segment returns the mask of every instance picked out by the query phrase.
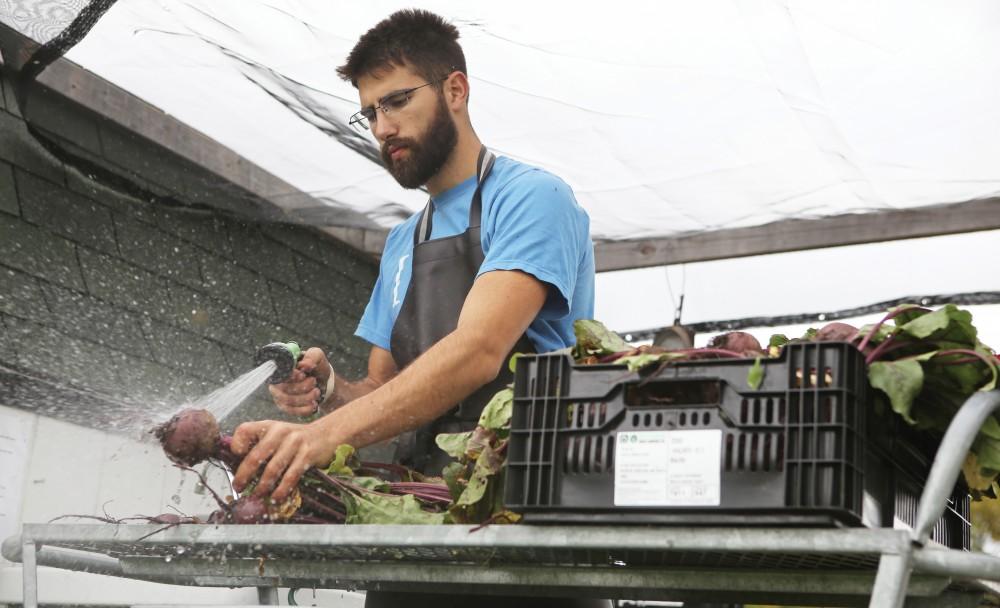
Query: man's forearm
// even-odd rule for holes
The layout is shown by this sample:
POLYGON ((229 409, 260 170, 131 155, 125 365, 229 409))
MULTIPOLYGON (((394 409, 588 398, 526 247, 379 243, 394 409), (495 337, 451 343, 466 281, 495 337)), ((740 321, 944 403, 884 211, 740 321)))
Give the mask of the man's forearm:
POLYGON ((375 390, 350 402, 311 424, 327 448, 346 443, 360 447, 384 440, 433 421, 497 376, 511 349, 541 309, 547 294, 547 286, 530 275, 517 271, 496 271, 487 273, 477 279, 467 297, 455 330, 440 340, 401 372, 385 375, 386 382, 375 390))
POLYGON ((339 445, 345 443, 360 447, 391 438, 402 432, 430 422, 446 412, 485 383, 495 378, 503 358, 483 348, 482 343, 469 333, 457 330, 441 340, 392 380, 379 387, 373 387, 317 422, 324 427, 331 441, 339 445))
POLYGON ((333 393, 326 396, 321 406, 321 411, 328 413, 354 400, 369 394, 383 384, 369 377, 364 378, 356 381, 351 381, 344 377, 334 372, 335 380, 333 393))

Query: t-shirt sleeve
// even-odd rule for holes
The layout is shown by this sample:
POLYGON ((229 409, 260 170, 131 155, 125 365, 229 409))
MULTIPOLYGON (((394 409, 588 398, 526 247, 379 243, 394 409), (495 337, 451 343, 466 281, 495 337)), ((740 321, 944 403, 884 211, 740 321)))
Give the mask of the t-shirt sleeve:
POLYGON ((569 186, 557 177, 540 170, 533 170, 517 177, 502 187, 492 205, 487 219, 483 241, 486 256, 478 274, 498 270, 519 270, 530 274, 549 286, 549 293, 538 318, 559 319, 569 314, 584 246, 590 247, 588 216, 578 204, 569 186))
POLYGON ((386 300, 384 274, 381 269, 368 303, 356 329, 355 335, 373 345, 390 351, 391 329, 392 325, 390 299, 386 300))
POLYGON ((388 235, 379 268, 379 274, 367 305, 354 335, 385 350, 390 350, 391 333, 395 321, 393 289, 398 269, 393 262, 400 257, 406 235, 411 233, 412 229, 407 222, 393 228, 388 235))

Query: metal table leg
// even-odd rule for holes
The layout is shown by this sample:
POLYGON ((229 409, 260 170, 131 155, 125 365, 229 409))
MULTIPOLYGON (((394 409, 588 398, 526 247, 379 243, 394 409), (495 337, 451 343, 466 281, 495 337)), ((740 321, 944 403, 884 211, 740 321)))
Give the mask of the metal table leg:
POLYGON ((881 556, 869 606, 869 608, 902 608, 906 595, 911 572, 912 550, 907 550, 900 554, 886 553, 881 556))
POLYGON ((278 595, 278 591, 277 587, 257 587, 258 597, 258 603, 261 605, 274 606, 279 605, 278 595))
POLYGON ((28 540, 23 543, 21 560, 22 566, 23 598, 22 600, 24 608, 38 608, 38 588, 36 554, 37 546, 34 541, 28 540))

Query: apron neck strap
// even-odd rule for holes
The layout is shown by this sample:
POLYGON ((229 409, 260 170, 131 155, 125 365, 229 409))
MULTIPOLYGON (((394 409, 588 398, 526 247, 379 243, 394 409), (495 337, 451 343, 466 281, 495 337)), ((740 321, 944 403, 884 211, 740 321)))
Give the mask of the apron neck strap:
MULTIPOLYGON (((475 228, 481 225, 482 204, 481 199, 482 184, 490 173, 496 158, 492 152, 483 146, 480 151, 477 163, 477 184, 470 207, 469 216, 469 228, 475 228)), ((429 198, 416 229, 414 233, 414 245, 430 240, 432 230, 433 200, 429 198)))

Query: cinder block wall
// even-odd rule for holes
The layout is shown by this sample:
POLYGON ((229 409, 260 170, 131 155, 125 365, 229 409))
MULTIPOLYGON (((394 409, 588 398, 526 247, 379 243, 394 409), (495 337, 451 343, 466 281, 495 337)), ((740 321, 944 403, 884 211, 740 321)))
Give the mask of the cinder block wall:
MULTIPOLYGON (((204 394, 252 368, 254 348, 271 341, 292 339, 326 348, 339 372, 359 376, 366 365, 368 346, 352 335, 378 273, 376 262, 318 231, 305 227, 237 220, 231 215, 163 207, 118 194, 59 162, 29 134, 15 102, 10 80, 0 80, 0 307, 0 365, 50 381, 128 401, 164 408, 204 394)), ((58 113, 58 134, 66 147, 117 165, 123 175, 145 166, 158 169, 133 178, 153 191, 167 191, 181 178, 193 183, 206 177, 167 162, 150 144, 100 118, 55 101, 28 107, 58 113)), ((0 403, 87 425, 107 424, 71 402, 53 403, 23 390, 15 395, 0 391, 0 403)), ((242 412, 245 419, 274 413, 258 396, 256 409, 242 412)), ((241 197, 233 197, 227 207, 238 210, 241 197)))
MULTIPOLYGON (((12 84, 0 74, 0 540, 19 531, 22 523, 40 523, 64 514, 128 516, 177 510, 202 517, 217 507, 192 474, 174 469, 158 449, 137 439, 146 421, 166 415, 252 369, 255 347, 281 339, 324 347, 340 372, 355 377, 365 370, 369 346, 352 335, 378 273, 376 262, 321 232, 304 227, 236 219, 241 210, 261 218, 269 211, 260 199, 59 96, 33 95, 27 109, 33 125, 73 154, 126 177, 142 189, 180 202, 171 207, 135 198, 103 186, 51 155, 30 133, 16 103, 12 84)), ((254 589, 188 589, 41 567, 39 574, 40 600, 47 605, 133 605, 141 603, 246 604, 256 600, 254 589)), ((241 420, 280 417, 263 388, 223 424, 230 428, 241 420)), ((21 604, 21 567, 0 560, 0 606, 21 604)), ((319 606, 360 606, 361 596, 321 591, 319 606)), ((228 494, 226 480, 217 472, 208 477, 211 487, 228 494)))

